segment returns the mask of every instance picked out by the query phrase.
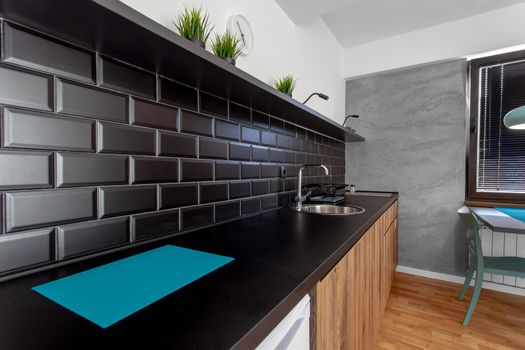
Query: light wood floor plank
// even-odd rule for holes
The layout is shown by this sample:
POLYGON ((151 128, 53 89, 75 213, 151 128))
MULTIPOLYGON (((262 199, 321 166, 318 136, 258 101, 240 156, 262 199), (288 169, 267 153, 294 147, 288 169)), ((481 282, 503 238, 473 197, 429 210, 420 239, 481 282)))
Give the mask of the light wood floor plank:
POLYGON ((462 285, 398 273, 396 273, 385 313, 381 325, 381 331, 376 346, 376 350, 386 350, 409 349, 420 350, 429 349, 438 350, 463 349, 486 350, 490 349, 503 350, 525 350, 525 297, 487 290, 483 290, 469 326, 463 328, 462 321, 470 300, 472 287, 464 301, 458 301, 456 297, 462 285))

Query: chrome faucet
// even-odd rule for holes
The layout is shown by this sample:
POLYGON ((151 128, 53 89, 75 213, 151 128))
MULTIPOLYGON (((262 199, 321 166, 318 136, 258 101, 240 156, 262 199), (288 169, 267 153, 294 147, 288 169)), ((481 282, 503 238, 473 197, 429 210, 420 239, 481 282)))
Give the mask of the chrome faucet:
POLYGON ((319 167, 323 168, 325 172, 325 175, 329 175, 329 171, 327 167, 325 165, 319 164, 305 164, 300 167, 298 177, 299 175, 298 184, 298 192, 296 198, 297 201, 296 210, 300 210, 302 207, 303 203, 312 192, 313 191, 310 191, 303 196, 302 193, 302 173, 305 168, 319 167))

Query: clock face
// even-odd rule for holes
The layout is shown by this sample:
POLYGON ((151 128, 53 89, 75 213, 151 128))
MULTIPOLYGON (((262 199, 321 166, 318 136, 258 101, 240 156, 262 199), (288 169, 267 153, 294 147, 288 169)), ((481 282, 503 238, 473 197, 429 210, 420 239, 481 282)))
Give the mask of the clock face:
POLYGON ((240 41, 243 46, 241 56, 246 56, 251 53, 254 43, 253 33, 250 25, 248 21, 244 16, 240 15, 232 15, 228 20, 227 27, 240 41))

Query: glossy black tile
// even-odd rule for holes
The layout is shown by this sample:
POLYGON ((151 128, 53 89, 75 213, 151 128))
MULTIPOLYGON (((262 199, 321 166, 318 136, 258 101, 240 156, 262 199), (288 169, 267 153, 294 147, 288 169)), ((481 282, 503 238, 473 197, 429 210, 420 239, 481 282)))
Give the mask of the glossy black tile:
POLYGON ((54 259, 54 230, 50 228, 25 232, 16 234, 0 236, 0 273, 8 271, 27 267, 40 264, 47 263, 54 259))
POLYGON ((200 92, 200 112, 217 116, 221 117, 226 119, 228 115, 228 101, 218 97, 202 92, 200 92))
POLYGON ((297 128, 297 137, 300 139, 304 139, 302 140, 306 139, 306 130, 302 128, 298 127, 297 128))
POLYGON ((244 142, 254 143, 259 144, 260 142, 260 130, 243 126, 242 125, 241 134, 241 140, 244 142))
POLYGON ((270 149, 270 161, 280 163, 284 162, 284 151, 276 149, 270 149))
POLYGON ((228 143, 229 142, 210 138, 199 137, 199 158, 224 159, 228 159, 228 143))
POLYGON ((260 198, 253 198, 249 199, 246 199, 241 201, 241 214, 244 215, 254 213, 260 211, 261 207, 260 208, 261 201, 260 203, 260 198))
POLYGON ((297 179, 295 178, 286 178, 288 179, 284 179, 284 190, 286 191, 293 190, 297 190, 297 179))
POLYGON ((90 83, 94 82, 94 54, 65 44, 37 33, 28 31, 10 23, 5 22, 4 27, 4 60, 11 63, 24 66, 31 68, 90 83))
POLYGON ((58 259, 65 259, 79 255, 124 244, 130 241, 128 217, 123 218, 119 218, 59 226, 57 229, 58 249, 58 259))
POLYGON ((274 178, 279 176, 279 166, 275 164, 261 164, 261 177, 266 178, 274 178))
POLYGON ((230 110, 229 112, 230 114, 229 119, 233 121, 239 122, 245 124, 251 124, 251 116, 250 109, 246 107, 233 103, 230 102, 229 106, 230 110))
POLYGON ((207 205, 201 206, 181 209, 182 221, 182 228, 187 229, 195 227, 213 223, 214 209, 214 205, 207 205))
POLYGON ((99 190, 99 217, 102 218, 148 211, 152 211, 157 209, 157 188, 153 185, 149 185, 147 186, 127 186, 101 187, 99 190))
POLYGON ((205 161, 181 160, 181 181, 200 181, 213 180, 213 173, 214 163, 211 161, 205 161))
POLYGON ((219 221, 223 220, 230 219, 240 216, 240 201, 231 201, 229 202, 223 202, 215 204, 215 221, 219 221))
MULTIPOLYGON (((294 152, 286 151, 284 153, 284 162, 287 163, 295 163, 295 154, 294 152)), ((317 162, 315 163, 319 163, 321 162, 317 162)))
POLYGON ((30 111, 12 108, 3 108, 3 119, 2 138, 4 147, 61 150, 83 151, 90 152, 95 151, 95 121, 77 118, 63 117, 47 113, 34 112, 30 111))
POLYGON ((133 171, 132 180, 133 184, 151 183, 174 182, 178 182, 178 160, 169 158, 139 157, 132 157, 132 167, 133 171))
POLYGON ((156 96, 156 76, 153 74, 113 60, 106 57, 99 56, 99 68, 102 74, 100 82, 102 86, 107 87, 135 95, 154 99, 156 96))
POLYGON ((60 79, 56 81, 57 99, 57 111, 61 113, 83 116, 91 118, 101 119, 110 121, 127 122, 128 120, 127 115, 128 111, 127 96, 104 90, 86 86, 60 79))
POLYGON ((296 137, 297 135, 297 133, 296 126, 285 122, 284 125, 284 133, 289 136, 296 137))
POLYGON ((185 132, 195 134, 209 136, 213 136, 213 118, 187 111, 181 110, 180 115, 180 128, 181 132, 185 132))
POLYGON ((230 142, 229 153, 229 158, 233 160, 251 160, 251 146, 249 145, 237 143, 230 142))
POLYGON ((98 122, 97 128, 98 136, 98 151, 104 153, 120 153, 133 154, 156 155, 156 136, 155 131, 150 129, 102 122, 98 122))
POLYGON ((57 187, 87 186, 94 185, 123 184, 127 184, 129 180, 128 171, 128 156, 84 154, 70 153, 58 153, 56 159, 56 181, 57 187))
POLYGON ((276 146, 276 134, 272 132, 262 131, 261 132, 261 142, 263 145, 272 146, 276 146))
POLYGON ((24 107, 34 108, 44 110, 52 110, 53 106, 53 85, 51 76, 36 73, 12 67, 0 66, 0 103, 24 107))
POLYGON ((219 161, 215 163, 215 180, 240 179, 240 162, 219 162, 219 161))
POLYGON ((252 111, 252 123, 255 127, 263 129, 269 129, 269 116, 263 113, 253 110, 252 111))
POLYGON ((159 143, 159 155, 164 156, 177 156, 193 158, 197 157, 197 138, 194 136, 182 134, 171 132, 167 132, 159 131, 158 134, 160 140, 159 143))
POLYGON ((53 186, 53 160, 52 153, 44 152, 29 152, 7 151, 0 151, 0 190, 11 189, 49 188, 53 186))
POLYGON ((269 193, 269 180, 261 180, 257 181, 252 181, 252 195, 260 195, 269 193))
POLYGON ((178 127, 178 109, 167 107, 167 106, 146 101, 134 98, 132 102, 132 124, 157 128, 177 131, 178 127))
POLYGON ((279 193, 278 196, 278 206, 290 206, 292 203, 291 197, 292 199, 292 197, 290 193, 288 192, 286 193, 279 193))
POLYGON ((270 192, 273 193, 283 191, 283 184, 281 179, 271 179, 270 182, 270 192))
POLYGON ((230 199, 246 197, 251 196, 251 182, 249 181, 237 181, 235 182, 230 182, 229 187, 230 195, 230 199))
POLYGON ((260 161, 267 162, 269 159, 269 151, 268 147, 254 146, 252 146, 252 160, 255 161, 260 161))
POLYGON ((288 136, 282 135, 277 135, 277 146, 283 148, 290 148, 290 139, 288 136))
POLYGON ((198 110, 198 99, 197 90, 193 88, 176 82, 168 79, 163 78, 159 78, 159 95, 160 101, 181 107, 193 110, 198 110))
POLYGON ((283 121, 275 118, 270 117, 270 129, 275 132, 282 134, 284 131, 284 125, 283 121))
POLYGON ((261 168, 259 163, 242 163, 241 166, 241 178, 243 179, 260 178, 261 176, 261 168))
POLYGON ((230 140, 239 141, 240 137, 240 128, 239 124, 233 123, 228 122, 216 119, 215 122, 215 137, 220 138, 228 139, 230 140))
POLYGON ((277 195, 270 195, 266 196, 262 196, 261 199, 261 204, 262 210, 270 209, 272 208, 276 208, 277 206, 277 195))
POLYGON ((200 204, 221 201, 228 199, 228 183, 201 183, 199 192, 200 196, 200 204))
POLYGON ((179 230, 179 209, 172 209, 153 213, 133 215, 132 218, 132 226, 135 240, 138 241, 162 235, 173 233, 179 230))
POLYGON ((79 189, 13 192, 8 192, 4 194, 5 204, 5 211, 6 231, 11 232, 41 227, 49 226, 57 224, 85 220, 96 219, 96 190, 93 188, 77 188, 79 189))
POLYGON ((160 192, 160 197, 161 209, 175 208, 185 206, 194 205, 198 203, 198 187, 196 183, 191 184, 184 184, 162 185, 159 186, 160 192))

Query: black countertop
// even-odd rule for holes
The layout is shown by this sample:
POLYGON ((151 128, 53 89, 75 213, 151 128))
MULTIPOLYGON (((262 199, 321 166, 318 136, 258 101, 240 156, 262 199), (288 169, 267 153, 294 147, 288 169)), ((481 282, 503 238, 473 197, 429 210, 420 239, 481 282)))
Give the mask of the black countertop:
POLYGON ((390 197, 354 195, 346 197, 346 203, 362 206, 367 211, 360 215, 332 217, 292 212, 289 208, 282 208, 251 217, 159 241, 139 247, 14 279, 0 284, 0 349, 101 349, 109 347, 135 349, 241 349, 254 348, 344 255, 389 206, 397 199, 397 194, 390 197), (170 244, 233 257, 234 261, 107 328, 103 329, 32 291, 31 287, 160 246, 170 244))

